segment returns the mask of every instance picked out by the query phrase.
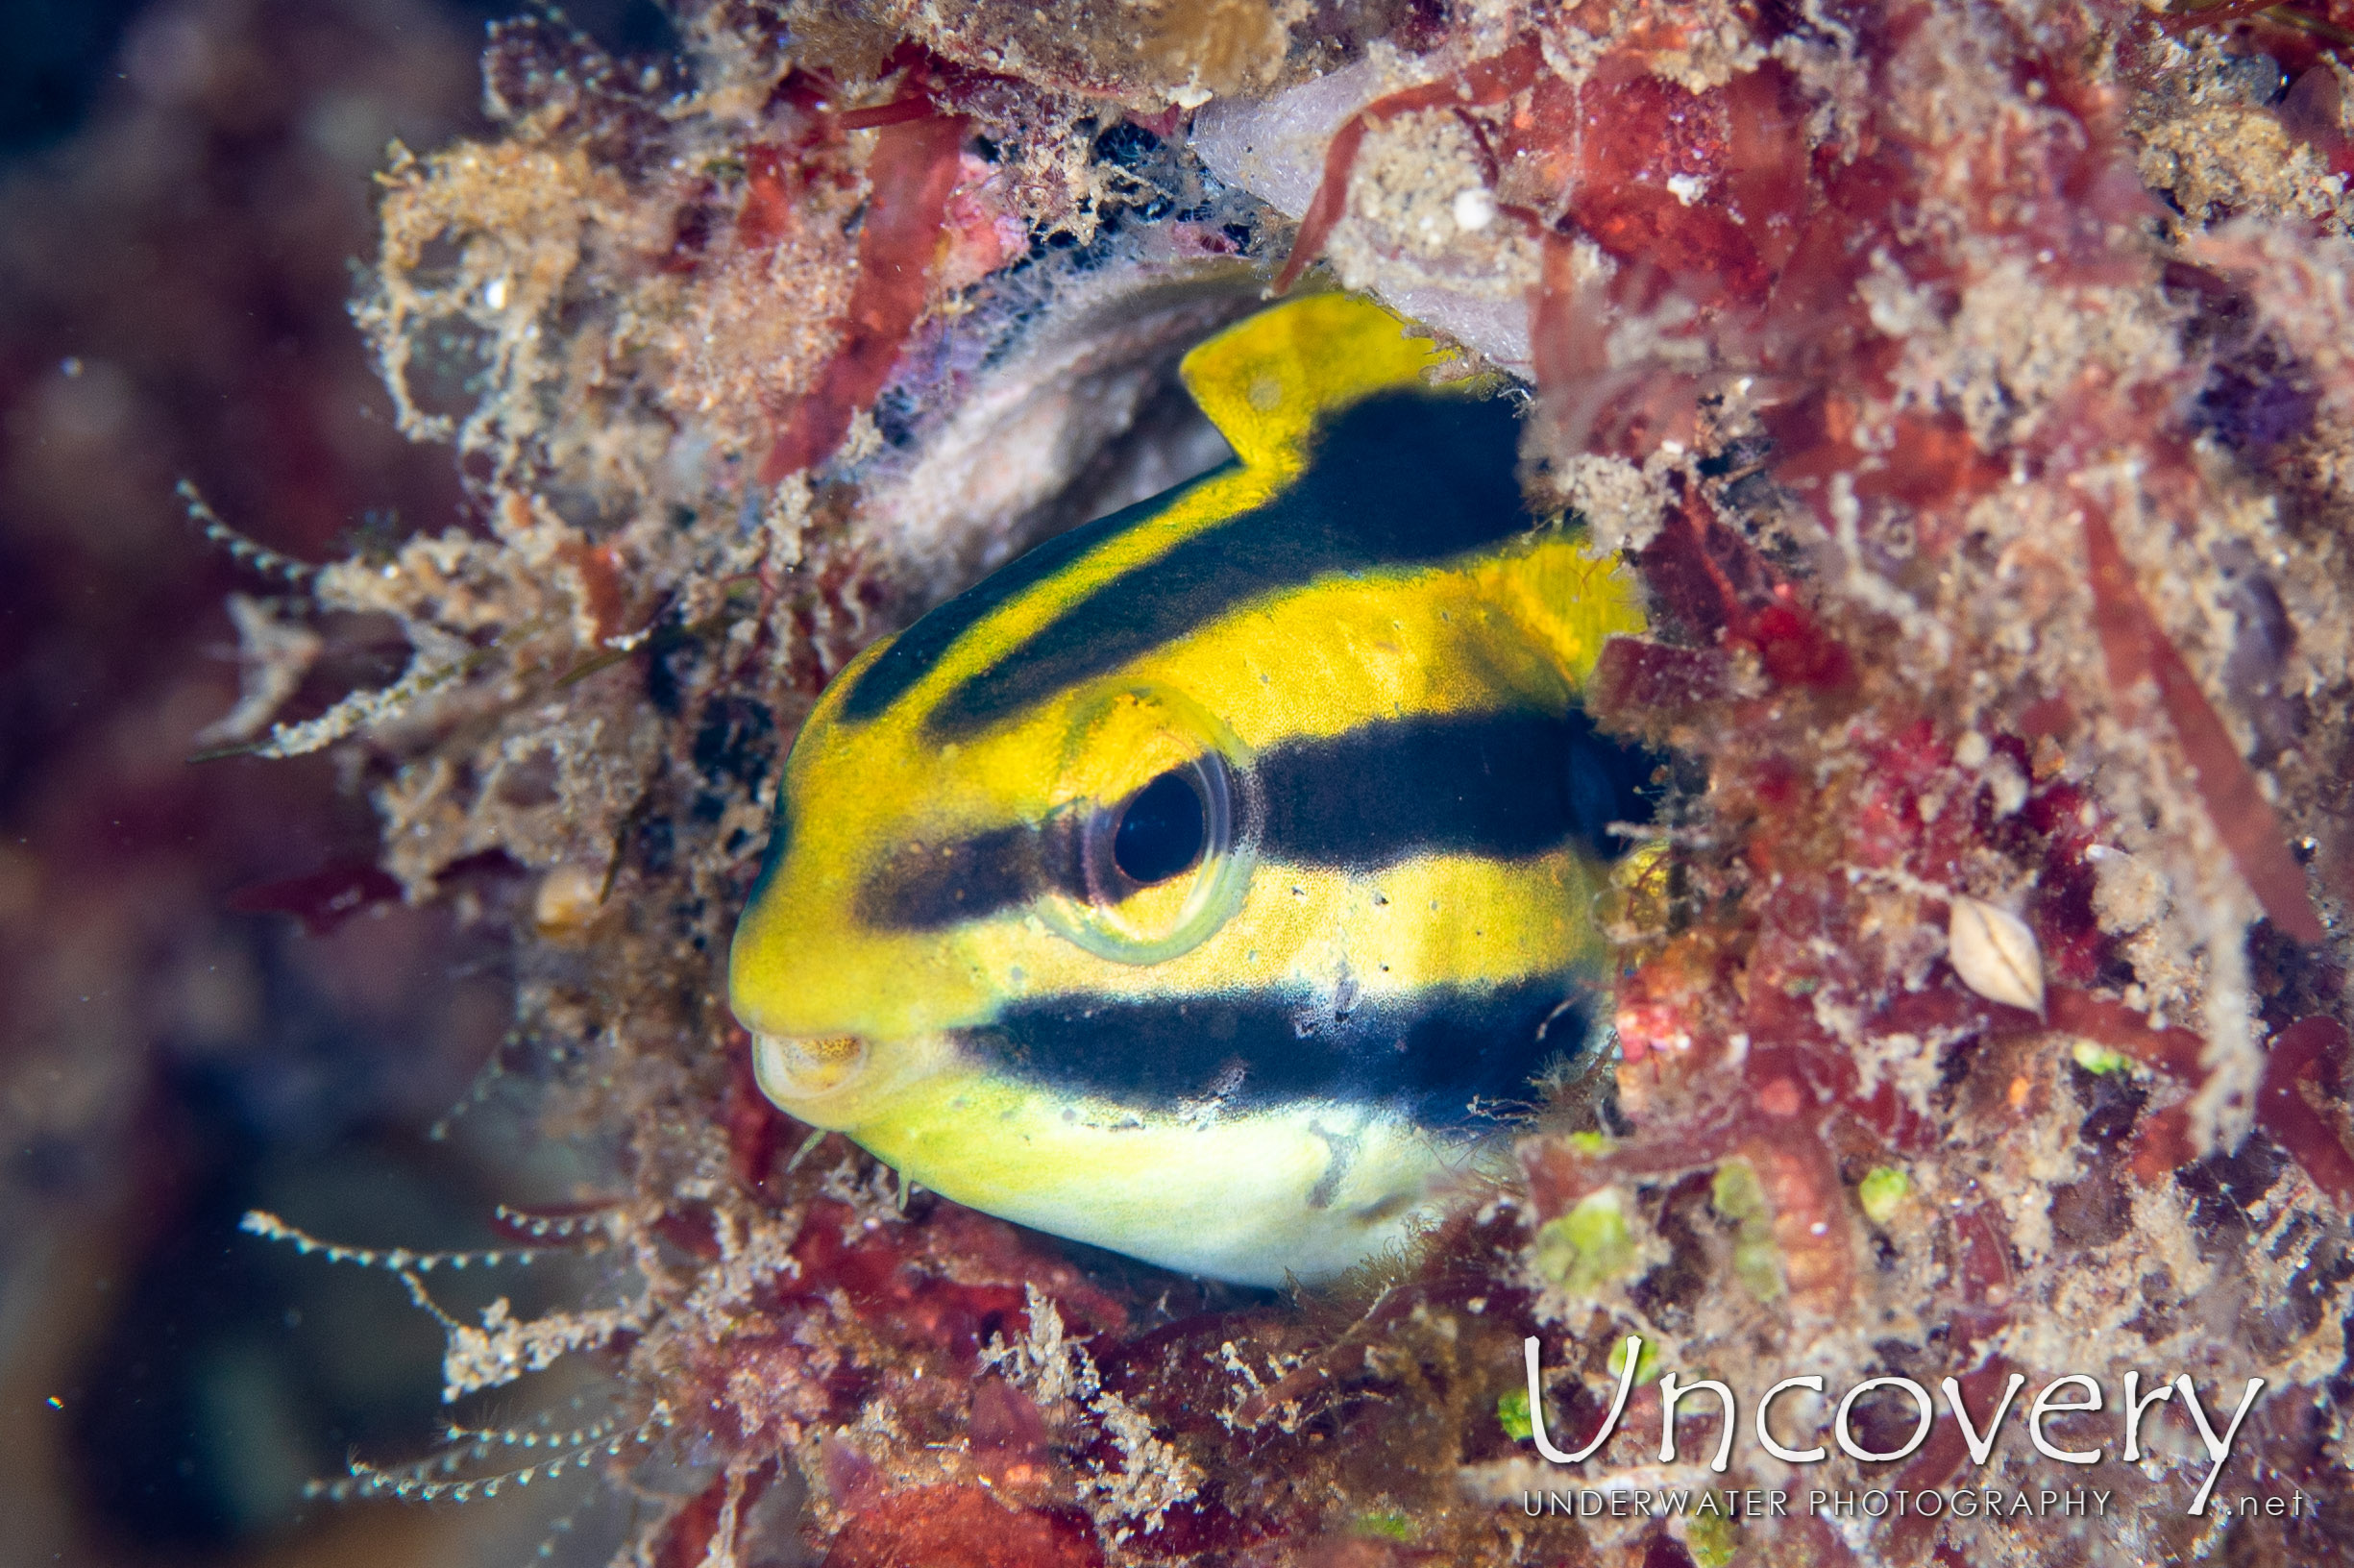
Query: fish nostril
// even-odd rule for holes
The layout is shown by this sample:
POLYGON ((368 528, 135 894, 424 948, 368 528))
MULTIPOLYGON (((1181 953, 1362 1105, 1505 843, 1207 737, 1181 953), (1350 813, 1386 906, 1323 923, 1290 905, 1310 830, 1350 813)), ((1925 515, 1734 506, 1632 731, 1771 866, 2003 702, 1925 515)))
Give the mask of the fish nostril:
POLYGON ((844 1086, 861 1072, 869 1054, 865 1041, 854 1036, 802 1038, 761 1035, 754 1038, 755 1073, 761 1087, 771 1099, 790 1108, 788 1102, 821 1095, 844 1086))

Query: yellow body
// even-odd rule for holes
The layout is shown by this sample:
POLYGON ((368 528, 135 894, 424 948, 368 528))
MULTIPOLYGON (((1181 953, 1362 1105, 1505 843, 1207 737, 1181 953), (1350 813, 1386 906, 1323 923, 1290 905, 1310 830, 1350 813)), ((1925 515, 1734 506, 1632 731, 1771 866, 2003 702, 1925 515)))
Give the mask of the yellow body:
MULTIPOLYGON (((1460 551, 1397 519, 1398 557, 1349 557, 1332 516, 1371 512, 1395 486, 1309 485, 1326 426, 1359 406, 1385 431, 1425 404, 1454 420, 1485 390, 1423 391, 1434 352, 1372 305, 1323 295, 1268 310, 1192 351, 1185 383, 1233 445, 1237 462, 1060 546, 1049 572, 1024 562, 902 635, 923 658, 880 643, 844 672, 807 721, 785 767, 771 863, 739 925, 729 969, 733 1008, 755 1036, 761 1086, 790 1115, 847 1134, 917 1182, 976 1208, 1180 1268, 1262 1284, 1330 1276, 1407 1233, 1480 1140, 1477 1127, 1433 1125, 1424 1090, 1444 1063, 1415 1067, 1412 1095, 1394 1086, 1364 1018, 1394 1019, 1402 1052, 1427 994, 1475 1019, 1485 998, 1594 975, 1605 956, 1592 907, 1608 872, 1591 836, 1549 845, 1412 843, 1413 798, 1359 831, 1345 810, 1271 796, 1277 777, 1314 780, 1361 754, 1410 780, 1426 777, 1450 735, 1508 734, 1569 714, 1606 637, 1641 626, 1628 580, 1562 527, 1515 525, 1460 551), (1196 817, 1209 825, 1195 865, 1145 886, 1125 877, 1127 803, 1168 773, 1182 774, 1177 848, 1196 817), (1188 1035, 1196 1015, 1206 1027, 1257 1030, 1195 1092, 1134 1052, 1216 1049, 1188 1035), (1303 1082, 1263 1025, 1286 1007, 1337 1065, 1332 1084, 1303 1082), (1312 512, 1295 552, 1274 536, 1294 495, 1312 512), (1181 631, 1137 648, 1125 603, 1181 631), (1247 589, 1216 576, 1243 557, 1268 564, 1247 589), (1385 726, 1410 725, 1418 750, 1383 750, 1385 726)), ((1467 787, 1454 838, 1544 831, 1492 763, 1467 787)), ((1410 454, 1383 449, 1366 459, 1411 477, 1410 454)))

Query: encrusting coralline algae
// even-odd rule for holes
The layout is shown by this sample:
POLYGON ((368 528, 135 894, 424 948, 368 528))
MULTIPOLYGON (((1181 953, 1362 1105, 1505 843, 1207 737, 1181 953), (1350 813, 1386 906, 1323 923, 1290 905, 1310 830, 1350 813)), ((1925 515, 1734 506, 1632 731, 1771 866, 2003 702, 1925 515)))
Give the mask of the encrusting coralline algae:
MULTIPOLYGON (((382 178, 384 250, 359 312, 412 435, 454 444, 482 523, 316 572, 315 604, 394 616, 413 653, 405 675, 309 722, 233 737, 282 753, 334 744, 375 786, 389 870, 411 899, 491 855, 518 877, 519 1040, 503 1061, 554 1135, 609 1139, 611 1178, 564 1236, 614 1259, 626 1305, 567 1324, 458 1326, 601 1358, 631 1438, 582 1455, 653 1502, 639 1560, 744 1563, 808 1548, 832 1564, 2028 1562, 2325 1561, 2354 1539, 2342 1421, 2354 1174, 2344 1102, 2354 384, 2345 11, 2054 4, 1268 6, 1244 0, 1058 8, 718 4, 683 7, 678 59, 618 63, 544 19, 496 29, 484 68, 499 137, 395 159, 382 178), (1681 757, 1667 816, 1607 912, 1619 952, 1616 1083, 1564 1093, 1518 1141, 1519 1182, 1478 1194, 1416 1254, 1281 1305, 1068 1259, 1047 1242, 920 1193, 768 1108, 718 987, 727 934, 759 865, 778 760, 818 689, 857 649, 1053 529, 1154 492, 1218 455, 1169 388, 1175 355, 1312 261, 1532 383, 1525 481, 1640 572, 1653 630, 1606 649, 1591 698, 1606 723, 1681 757), (2231 1390, 2265 1378, 2205 1515, 2184 1509, 2213 1464, 2191 1421, 2160 1409, 2127 1465, 2113 1409, 2040 1428, 2103 1462, 2071 1471, 2013 1433, 1981 1462, 1949 1419, 1900 1461, 1789 1463, 1744 1440, 1721 1476, 1711 1400, 1685 1403, 1679 1462, 1656 1458, 1661 1373, 1726 1380, 1743 1409, 1784 1378, 1953 1380, 1972 1411, 2067 1376, 2231 1390), (1841 1492, 2098 1486, 2106 1512, 1530 1516, 1523 1493, 1605 1483, 1841 1492), (1609 1409, 1627 1335, 1646 1341, 1618 1437, 1575 1470, 1536 1458, 1530 1417, 1582 1443, 1609 1409), (1527 1335, 1544 1346, 1539 1409, 1523 1384, 1527 1335)), ((255 612, 240 615, 268 693, 317 647, 255 612)), ((1867 1453, 1900 1449, 1915 1409, 1895 1385, 1850 1412, 1867 1453)))

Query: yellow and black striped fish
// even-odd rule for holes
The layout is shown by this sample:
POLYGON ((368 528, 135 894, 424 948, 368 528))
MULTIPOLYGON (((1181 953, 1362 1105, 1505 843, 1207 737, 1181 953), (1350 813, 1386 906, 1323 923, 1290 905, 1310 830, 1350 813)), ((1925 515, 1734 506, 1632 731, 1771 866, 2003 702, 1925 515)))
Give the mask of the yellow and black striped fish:
POLYGON ((1378 306, 1330 294, 1274 306, 1197 347, 1181 366, 1186 386, 1232 444, 1236 459, 1182 487, 1054 538, 855 660, 812 711, 785 765, 767 864, 734 938, 729 985, 767 1094, 797 1118, 846 1133, 908 1178, 972 1207, 1181 1269, 1259 1285, 1330 1277, 1411 1231, 1550 1060, 1587 1047, 1593 988, 1606 960, 1594 908, 1616 850, 1606 824, 1641 816, 1650 760, 1595 734, 1579 698, 1605 637, 1642 626, 1631 582, 1563 527, 1531 518, 1516 481, 1517 418, 1491 387, 1427 385, 1437 353, 1378 306))

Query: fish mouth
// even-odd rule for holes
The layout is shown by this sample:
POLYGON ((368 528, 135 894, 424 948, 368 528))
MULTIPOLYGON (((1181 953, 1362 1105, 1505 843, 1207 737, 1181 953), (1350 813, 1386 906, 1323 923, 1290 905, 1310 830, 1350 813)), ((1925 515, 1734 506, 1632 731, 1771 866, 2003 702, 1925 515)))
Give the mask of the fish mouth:
POLYGON ((814 1103, 821 1103, 851 1087, 864 1076, 871 1054, 867 1041, 859 1036, 791 1037, 761 1034, 754 1036, 754 1075, 765 1095, 782 1108, 792 1112, 814 1103))

